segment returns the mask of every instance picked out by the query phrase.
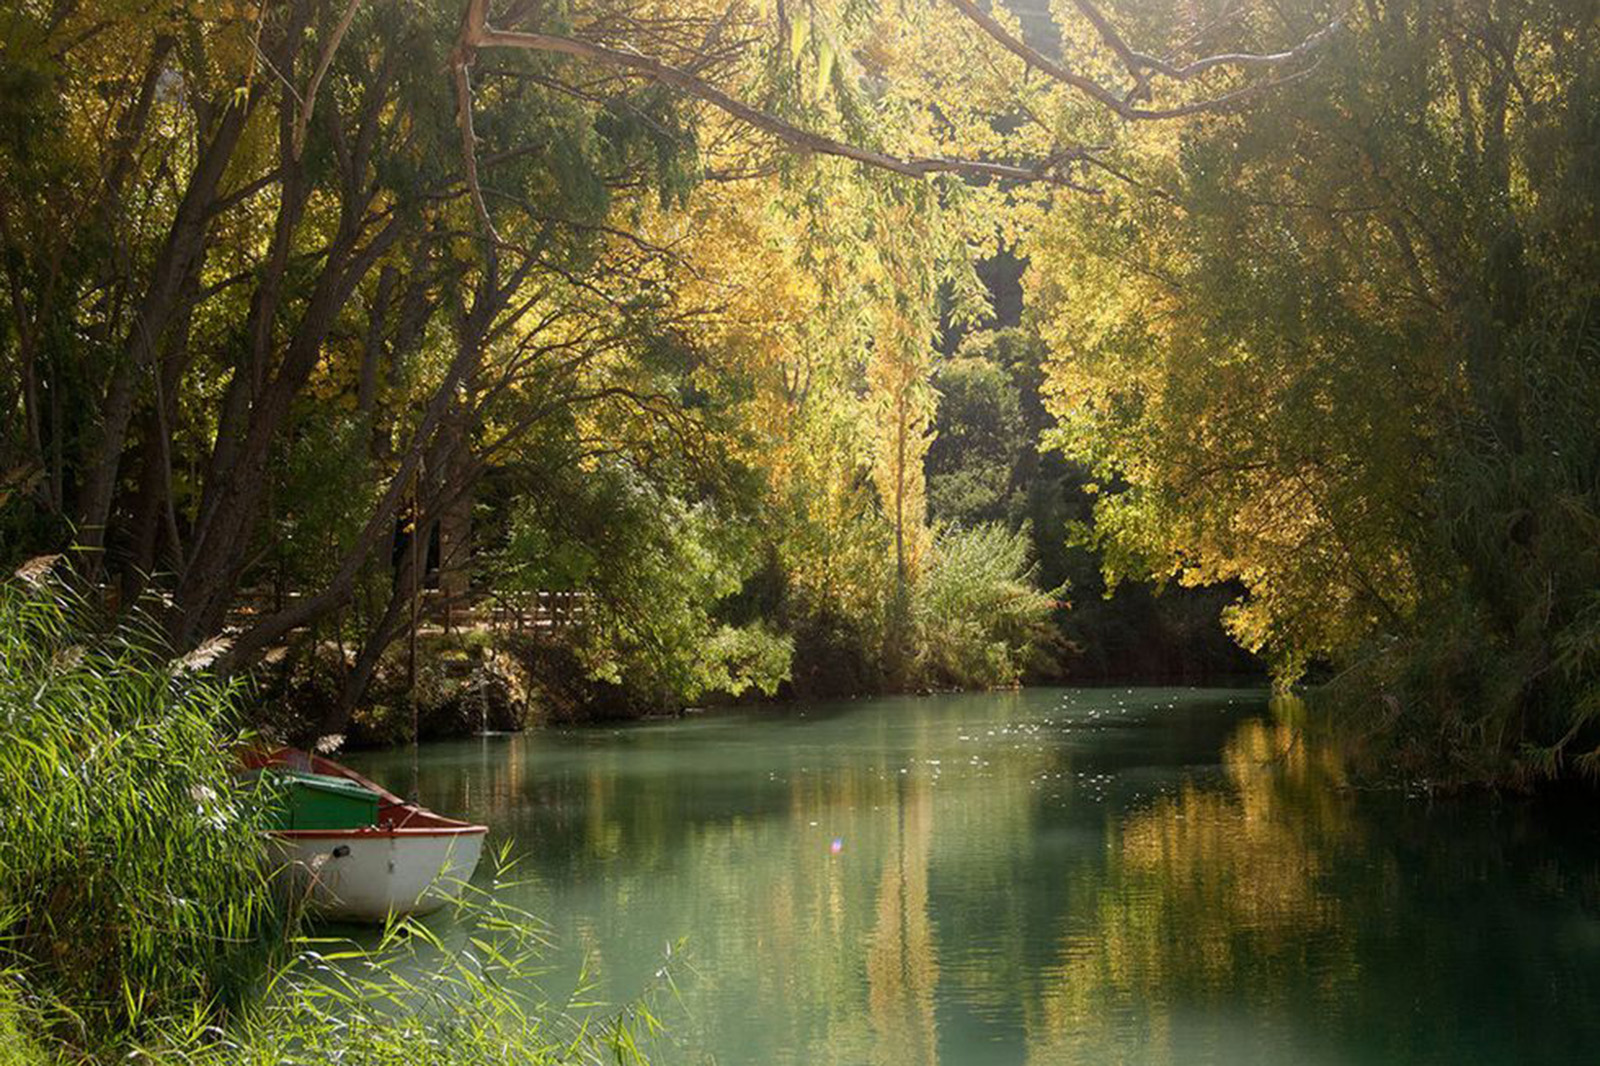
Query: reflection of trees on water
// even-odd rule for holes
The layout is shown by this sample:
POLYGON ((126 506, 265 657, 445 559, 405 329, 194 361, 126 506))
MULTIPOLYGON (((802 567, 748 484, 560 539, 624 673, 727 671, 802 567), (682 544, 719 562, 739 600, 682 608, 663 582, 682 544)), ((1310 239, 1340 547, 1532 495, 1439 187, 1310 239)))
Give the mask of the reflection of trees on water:
POLYGON ((913 778, 902 778, 898 806, 898 818, 879 881, 876 920, 867 953, 868 1000, 875 1038, 872 1062, 881 1066, 938 1062, 935 999, 939 973, 936 947, 928 910, 928 871, 934 821, 932 788, 924 776, 913 778))
MULTIPOLYGON (((607 853, 616 839, 626 860, 592 877, 605 902, 598 908, 644 927, 687 931, 690 956, 743 964, 689 976, 683 984, 687 1018, 674 1020, 676 1033, 705 1023, 722 1047, 741 1045, 729 1032, 750 1026, 753 1046, 783 1049, 774 1062, 915 1064, 938 1062, 937 996, 943 976, 930 896, 930 871, 936 862, 974 876, 994 870, 994 855, 1024 857, 1034 821, 1032 778, 1060 764, 1060 753, 1035 742, 993 777, 951 779, 943 769, 971 756, 948 721, 921 704, 912 703, 875 733, 851 736, 852 746, 841 760, 803 752, 776 772, 768 788, 730 793, 721 816, 708 818, 703 790, 716 785, 655 773, 629 797, 590 790, 583 803, 598 800, 608 813, 598 821, 588 817, 568 841, 541 851, 607 853), (839 855, 830 854, 835 837, 843 844, 839 855)), ((616 975, 638 939, 614 934, 594 945, 596 970, 616 975)), ((1017 710, 1011 699, 988 697, 973 729, 1006 728, 1017 710)), ((547 804, 560 804, 568 786, 546 781, 547 804)), ((990 922, 1000 914, 1001 883, 985 904, 990 922)), ((589 772, 608 777, 615 768, 603 757, 589 772)), ((730 757, 729 777, 749 767, 730 757)))
POLYGON ((753 744, 739 731, 568 739, 564 748, 534 734, 431 771, 424 799, 486 820, 527 856, 510 900, 555 924, 561 968, 584 956, 613 1002, 647 984, 669 939, 687 937, 692 968, 681 971, 683 1010, 672 1012, 671 1035, 687 1047, 662 1061, 707 1062, 700 1049, 718 1048, 723 1061, 823 1064, 963 1063, 986 1054, 1043 1064, 1270 1060, 1298 1037, 1297 1062, 1332 1060, 1342 1048, 1367 1047, 1374 1061, 1442 1061, 1425 1044, 1453 1026, 1469 1051, 1485 1015, 1513 1018, 1549 1062, 1596 1031, 1570 1025, 1574 1006, 1600 996, 1600 971, 1575 951, 1551 972, 1523 972, 1485 998, 1483 976, 1550 962, 1553 936, 1545 925, 1499 940, 1481 931, 1546 920, 1545 900, 1589 900, 1591 930, 1599 898, 1593 854, 1562 852, 1541 831, 1473 830, 1459 809, 1376 802, 1343 788, 1337 759, 1278 721, 1244 720, 1155 755, 1161 786, 1102 793, 1072 780, 1097 776, 1107 749, 1101 739, 1068 744, 1018 724, 1018 702, 985 696, 957 715, 908 702, 890 716, 797 726, 793 742, 753 744), (1172 768, 1213 761, 1221 734, 1220 772, 1172 768), (1436 1019, 1435 1028, 1417 1026, 1415 1010, 1436 1019))
POLYGON ((1187 782, 1177 794, 1130 813, 1108 834, 1106 865, 1085 884, 1067 886, 1075 904, 1053 968, 1029 1027, 1029 1061, 1039 1063, 1180 1061, 1195 1054, 1194 1038, 1226 1041, 1225 1032, 1174 1034, 1175 1026, 1207 1005, 1248 1001, 1257 1017, 1295 1006, 1284 995, 1306 991, 1293 976, 1306 969, 1308 944, 1315 944, 1320 982, 1334 1000, 1360 969, 1342 925, 1341 905, 1325 883, 1334 850, 1353 829, 1336 759, 1312 752, 1288 726, 1251 720, 1242 724, 1223 752, 1226 788, 1203 788, 1187 782))

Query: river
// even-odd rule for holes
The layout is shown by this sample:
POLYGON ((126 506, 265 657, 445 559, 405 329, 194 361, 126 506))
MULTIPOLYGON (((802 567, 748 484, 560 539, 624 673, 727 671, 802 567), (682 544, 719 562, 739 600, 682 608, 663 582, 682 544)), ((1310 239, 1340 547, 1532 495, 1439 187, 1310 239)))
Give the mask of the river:
POLYGON ((1592 815, 1562 826, 1523 803, 1362 793, 1345 786, 1338 761, 1308 746, 1256 690, 1116 688, 887 699, 715 713, 614 728, 548 729, 425 746, 415 766, 407 751, 351 755, 350 764, 402 793, 414 783, 429 807, 486 822, 520 859, 503 898, 544 918, 553 933, 546 990, 560 997, 586 966, 602 999, 619 1004, 649 988, 666 960, 679 991, 658 1009, 670 1029, 654 1060, 666 1064, 1229 1064, 1572 1063, 1600 1061, 1600 825, 1592 815))

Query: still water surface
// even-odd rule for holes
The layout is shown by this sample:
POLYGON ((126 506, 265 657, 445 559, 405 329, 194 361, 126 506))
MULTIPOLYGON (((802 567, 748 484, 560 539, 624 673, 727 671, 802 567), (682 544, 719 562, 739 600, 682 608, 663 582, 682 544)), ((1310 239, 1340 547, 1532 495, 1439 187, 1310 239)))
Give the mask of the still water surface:
MULTIPOLYGON (((1600 1063, 1600 828, 1591 813, 1566 826, 1522 804, 1362 795, 1342 786, 1336 763, 1310 750, 1256 692, 1182 689, 1036 690, 1015 693, 895 699, 711 714, 679 721, 483 738, 423 747, 416 781, 424 804, 486 823, 523 858, 508 901, 544 917, 556 934, 549 984, 562 986, 587 962, 608 1001, 625 1002, 649 985, 670 944, 684 941, 663 1064, 1203 1064, 1600 1063)), ((349 763, 400 792, 412 783, 409 752, 352 755, 349 763)))

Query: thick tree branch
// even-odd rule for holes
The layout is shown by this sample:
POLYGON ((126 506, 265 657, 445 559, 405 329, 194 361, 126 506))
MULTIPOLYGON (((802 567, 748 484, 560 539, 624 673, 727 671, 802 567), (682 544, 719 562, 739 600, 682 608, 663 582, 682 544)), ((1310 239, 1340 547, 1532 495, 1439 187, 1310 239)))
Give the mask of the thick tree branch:
POLYGON ((456 50, 452 58, 465 169, 480 223, 494 236, 477 174, 476 139, 472 131, 472 93, 468 70, 479 48, 502 48, 567 55, 621 68, 684 92, 773 137, 797 151, 849 159, 872 167, 916 178, 942 173, 1028 182, 1043 182, 1093 193, 1069 177, 1070 164, 1090 161, 1090 151, 1080 148, 1066 149, 1037 164, 1027 165, 938 156, 903 156, 867 149, 798 127, 735 97, 690 72, 653 57, 567 36, 495 29, 487 23, 487 0, 469 0, 456 50))
POLYGON ((457 122, 460 135, 465 177, 475 213, 484 232, 492 243, 499 243, 499 236, 493 224, 483 195, 477 160, 477 138, 473 127, 470 70, 473 54, 472 48, 465 43, 473 11, 479 9, 484 0, 472 0, 468 10, 468 24, 463 26, 462 39, 452 56, 451 64, 457 99, 457 122))
POLYGON ((1046 76, 1080 91, 1126 120, 1166 120, 1223 109, 1245 98, 1304 78, 1314 68, 1314 64, 1280 77, 1266 79, 1221 95, 1167 108, 1140 108, 1130 102, 1144 91, 1154 74, 1184 82, 1215 68, 1231 66, 1288 66, 1312 54, 1324 44, 1343 20, 1337 20, 1289 50, 1273 54, 1233 53, 1203 58, 1181 67, 1132 49, 1099 10, 1087 0, 1073 1, 1094 27, 1104 43, 1115 52, 1138 83, 1127 97, 1035 50, 1015 36, 973 0, 947 1, 1000 45, 1046 76))

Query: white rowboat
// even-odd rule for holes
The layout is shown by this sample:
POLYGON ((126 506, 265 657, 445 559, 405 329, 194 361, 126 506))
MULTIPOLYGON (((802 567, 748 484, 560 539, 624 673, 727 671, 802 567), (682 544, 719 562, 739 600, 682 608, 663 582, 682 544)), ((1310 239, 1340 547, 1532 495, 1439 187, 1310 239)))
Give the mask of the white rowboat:
POLYGON ((459 897, 478 862, 487 828, 443 816, 407 802, 340 764, 296 749, 286 748, 245 756, 250 769, 277 768, 342 778, 378 794, 377 824, 350 829, 283 829, 268 834, 294 898, 303 900, 310 911, 320 917, 357 922, 383 922, 392 917, 426 914, 459 897))

